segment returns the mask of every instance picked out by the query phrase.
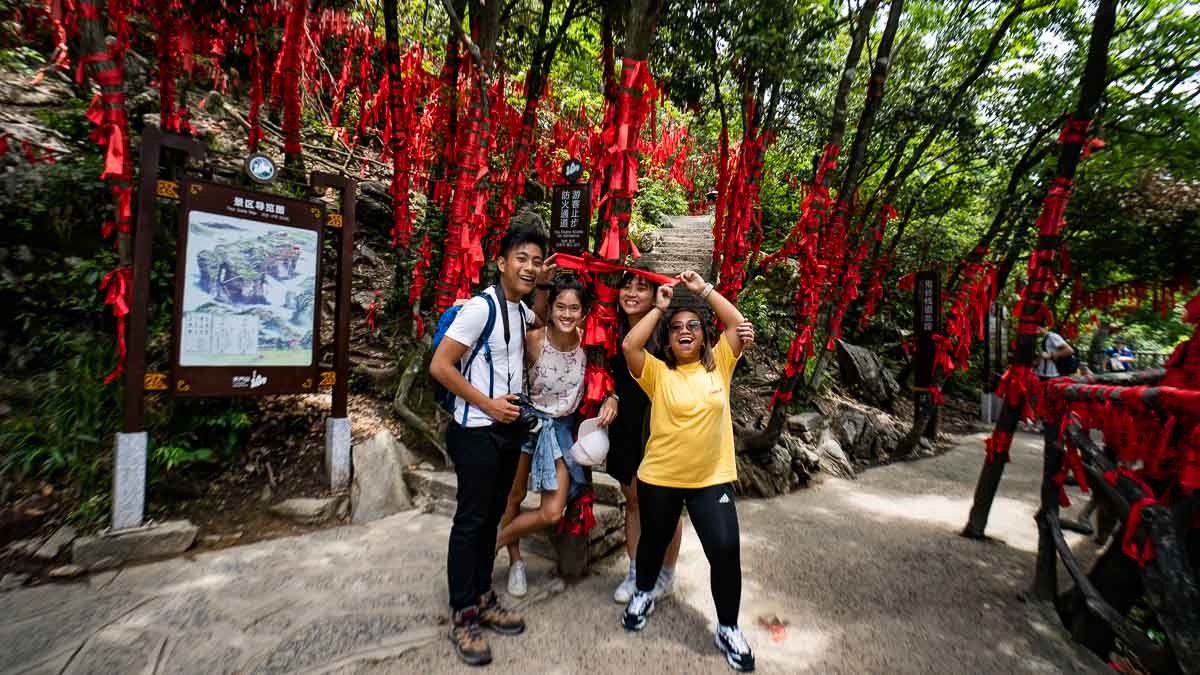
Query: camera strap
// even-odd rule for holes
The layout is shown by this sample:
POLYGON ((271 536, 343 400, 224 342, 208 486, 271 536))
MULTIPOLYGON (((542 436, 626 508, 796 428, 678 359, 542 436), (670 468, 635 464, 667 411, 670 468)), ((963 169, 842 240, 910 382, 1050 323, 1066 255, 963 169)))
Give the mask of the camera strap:
MULTIPOLYGON (((507 392, 512 394, 511 387, 512 374, 511 370, 510 343, 511 335, 507 296, 504 291, 501 281, 494 287, 501 309, 501 316, 505 346, 506 369, 507 379, 507 392)), ((526 330, 526 324, 523 310, 518 300, 518 311, 521 317, 522 337, 522 348, 524 345, 523 341, 526 330)), ((519 367, 522 372, 522 383, 526 384, 523 358, 519 367)))

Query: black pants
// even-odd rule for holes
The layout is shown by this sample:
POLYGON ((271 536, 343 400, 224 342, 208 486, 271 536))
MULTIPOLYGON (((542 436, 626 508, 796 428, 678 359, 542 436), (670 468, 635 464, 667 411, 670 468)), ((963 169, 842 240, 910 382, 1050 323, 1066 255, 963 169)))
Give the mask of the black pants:
POLYGON ((738 521, 732 485, 724 484, 692 489, 656 486, 638 480, 637 487, 640 510, 641 537, 638 544, 636 569, 638 590, 649 592, 653 589, 661 569, 666 551, 675 531, 685 502, 692 522, 710 565, 710 585, 720 625, 737 625, 741 591, 740 542, 738 521))
POLYGON ((491 590, 498 526, 507 504, 507 497, 511 489, 525 432, 510 425, 495 425, 488 427, 468 428, 451 421, 446 433, 447 449, 454 463, 457 480, 457 506, 449 538, 447 562, 447 575, 451 610, 458 611, 478 604, 480 596, 491 590))

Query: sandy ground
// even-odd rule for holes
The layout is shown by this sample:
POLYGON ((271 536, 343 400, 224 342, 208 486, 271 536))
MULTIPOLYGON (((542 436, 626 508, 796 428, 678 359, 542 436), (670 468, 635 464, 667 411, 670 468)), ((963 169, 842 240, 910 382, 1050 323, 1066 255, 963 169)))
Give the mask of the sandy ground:
MULTIPOLYGON (((740 621, 764 673, 1068 673, 1104 671, 1101 661, 1069 642, 1051 611, 1021 599, 1032 578, 1036 534, 1033 521, 1041 454, 1033 436, 1019 433, 988 531, 1004 544, 984 544, 959 538, 983 455, 982 434, 963 437, 957 447, 940 457, 870 470, 854 481, 829 480, 816 487, 772 500, 744 500, 739 503, 744 581, 740 621)), ((440 673, 481 672, 458 664, 445 637, 445 552, 448 518, 410 512, 372 523, 263 542, 96 575, 75 583, 47 585, 0 594, 0 672, 167 672, 440 673)), ((610 597, 628 562, 622 554, 600 562, 589 577, 567 587, 551 576, 549 562, 529 556, 531 593, 522 603, 530 629, 518 637, 491 636, 495 673, 730 673, 711 640, 714 615, 706 561, 691 527, 687 527, 676 594, 661 604, 642 633, 628 634, 618 624, 621 609, 610 597)), ((502 589, 507 565, 502 557, 495 580, 502 589)))

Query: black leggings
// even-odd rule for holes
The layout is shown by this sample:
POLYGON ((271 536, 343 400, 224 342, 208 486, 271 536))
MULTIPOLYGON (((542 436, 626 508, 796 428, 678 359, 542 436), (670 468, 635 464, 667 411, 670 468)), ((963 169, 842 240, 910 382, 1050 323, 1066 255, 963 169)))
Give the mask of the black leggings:
POLYGON ((710 565, 710 585, 720 625, 737 625, 741 591, 740 547, 739 528, 732 484, 723 484, 700 488, 675 488, 652 485, 638 480, 637 488, 640 511, 641 536, 637 552, 637 589, 648 592, 653 589, 661 569, 666 551, 675 531, 685 502, 692 522, 710 565))

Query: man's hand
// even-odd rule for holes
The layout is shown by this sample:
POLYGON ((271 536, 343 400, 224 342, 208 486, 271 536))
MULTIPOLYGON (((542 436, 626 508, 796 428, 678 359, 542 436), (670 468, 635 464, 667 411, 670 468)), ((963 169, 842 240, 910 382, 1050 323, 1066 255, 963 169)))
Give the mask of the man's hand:
POLYGON ((698 294, 705 289, 707 282, 695 271, 689 270, 682 273, 678 277, 691 292, 698 294))
POLYGON ((507 424, 515 421, 518 417, 520 412, 520 408, 511 402, 519 397, 514 394, 509 394, 497 398, 491 399, 482 407, 482 411, 498 422, 507 424))
POLYGON ((618 400, 610 396, 605 401, 601 407, 597 416, 598 420, 597 422, 599 427, 607 427, 614 421, 618 411, 618 400))
POLYGON ((668 310, 673 296, 673 287, 664 283, 658 289, 655 302, 655 306, 664 313, 668 310))
POLYGON ((536 278, 536 284, 553 284, 558 268, 555 259, 555 255, 552 255, 545 260, 536 278))
POLYGON ((737 334, 742 342, 743 346, 747 346, 755 342, 755 332, 753 324, 749 321, 745 321, 737 325, 737 334))

